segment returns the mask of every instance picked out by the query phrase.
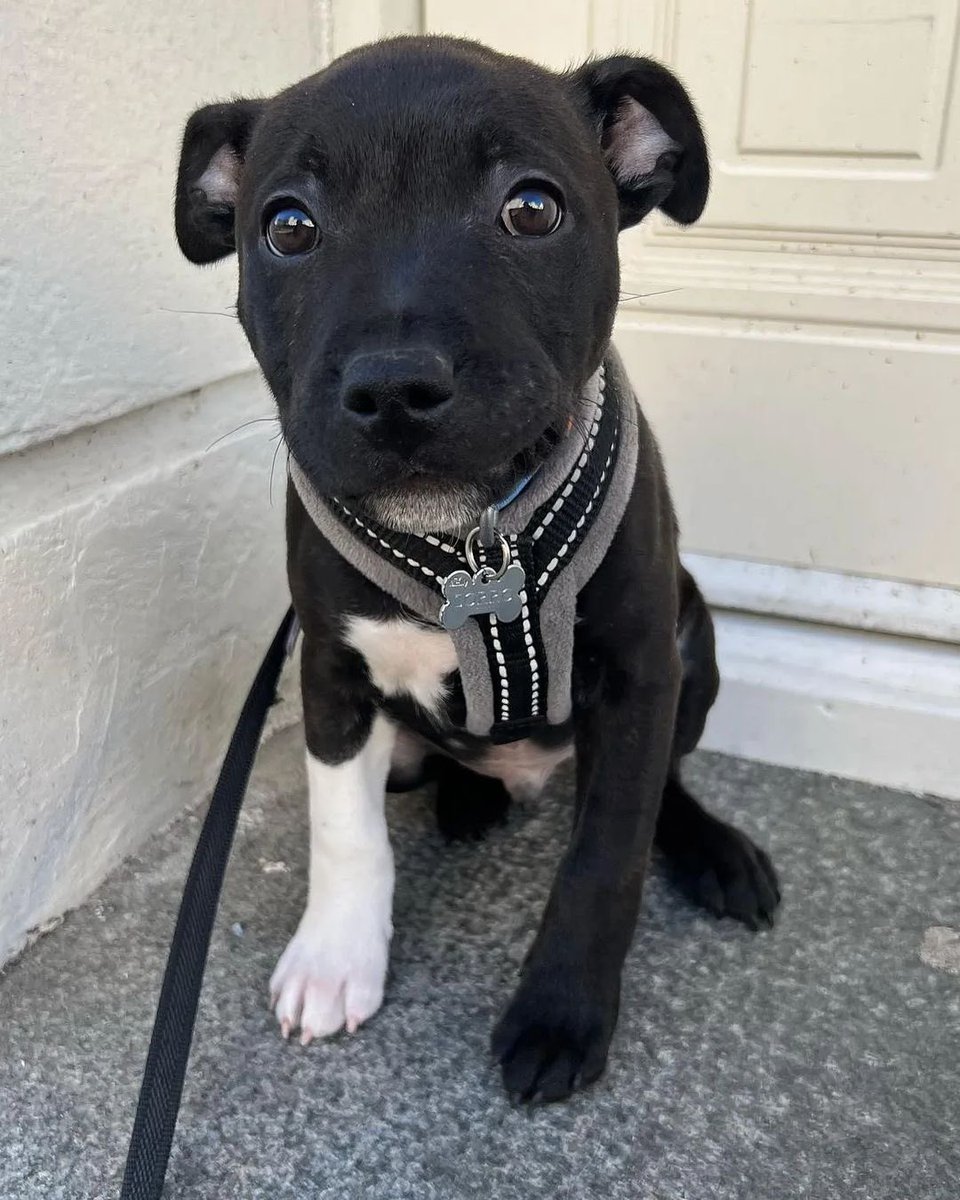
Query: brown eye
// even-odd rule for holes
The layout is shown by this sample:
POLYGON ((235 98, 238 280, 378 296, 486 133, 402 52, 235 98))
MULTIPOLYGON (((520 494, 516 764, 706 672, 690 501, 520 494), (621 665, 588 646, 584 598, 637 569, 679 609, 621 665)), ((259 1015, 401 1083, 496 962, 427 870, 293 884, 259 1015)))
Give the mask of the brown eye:
POLYGON ((562 218, 562 211, 559 203, 552 194, 540 188, 532 187, 524 187, 513 194, 504 205, 501 211, 501 220, 506 230, 514 236, 531 237, 540 237, 553 233, 558 227, 562 218))
POLYGON ((314 221, 307 212, 297 207, 292 206, 282 208, 272 215, 266 225, 266 238, 271 251, 280 256, 292 256, 305 254, 315 248, 319 240, 319 232, 314 221))

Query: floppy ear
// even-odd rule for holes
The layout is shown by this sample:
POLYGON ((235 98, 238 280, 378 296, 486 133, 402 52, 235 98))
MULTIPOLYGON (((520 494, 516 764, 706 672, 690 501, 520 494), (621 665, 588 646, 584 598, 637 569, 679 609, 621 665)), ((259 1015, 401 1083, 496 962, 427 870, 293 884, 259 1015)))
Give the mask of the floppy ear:
POLYGON ((265 101, 242 100, 206 106, 196 111, 187 122, 181 152, 175 199, 175 229, 181 250, 190 262, 201 264, 217 261, 235 250, 234 219, 236 199, 243 162, 253 128, 265 101))
POLYGON ((605 59, 589 61, 569 75, 580 102, 597 128, 607 165, 617 185, 620 201, 620 229, 632 226, 656 206, 682 225, 694 222, 703 211, 709 188, 709 167, 703 131, 693 105, 682 84, 670 71, 652 59, 619 55, 605 59))

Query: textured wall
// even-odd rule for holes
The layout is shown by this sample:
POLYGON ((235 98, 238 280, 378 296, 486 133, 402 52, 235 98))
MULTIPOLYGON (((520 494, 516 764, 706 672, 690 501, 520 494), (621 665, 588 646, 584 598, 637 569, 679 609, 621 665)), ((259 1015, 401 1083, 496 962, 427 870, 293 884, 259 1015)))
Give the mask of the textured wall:
POLYGON ((131 5, 120 0, 13 0, 4 13, 3 201, 0 205, 0 320, 5 331, 0 383, 0 917, 0 962, 22 944, 29 930, 79 901, 113 864, 208 787, 255 663, 287 600, 282 567, 283 459, 269 499, 274 424, 258 423, 217 439, 272 408, 229 307, 235 298, 235 263, 199 271, 180 258, 172 232, 172 195, 180 132, 190 109, 207 100, 274 91, 321 66, 329 38, 327 5, 320 0, 244 0, 198 5, 179 0, 131 5))
POLYGON ((260 383, 251 373, 150 411, 146 419, 125 418, 5 461, 0 492, 7 528, 0 544, 2 558, 0 676, 0 952, 14 950, 30 928, 82 899, 103 873, 208 786, 256 662, 287 601, 282 569, 282 468, 270 508, 268 486, 273 445, 261 425, 206 454, 205 448, 229 423, 265 409, 260 383))
POLYGON ((5 344, 0 383, 0 450, 25 445, 187 390, 250 366, 249 352, 233 320, 222 315, 235 300, 235 270, 230 262, 202 272, 186 270, 174 244, 171 215, 174 172, 183 122, 197 103, 243 94, 268 94, 317 68, 322 54, 322 4, 315 0, 234 0, 205 5, 178 0, 132 4, 117 0, 13 0, 4 11, 4 167, 0 184, 0 308, 5 344))

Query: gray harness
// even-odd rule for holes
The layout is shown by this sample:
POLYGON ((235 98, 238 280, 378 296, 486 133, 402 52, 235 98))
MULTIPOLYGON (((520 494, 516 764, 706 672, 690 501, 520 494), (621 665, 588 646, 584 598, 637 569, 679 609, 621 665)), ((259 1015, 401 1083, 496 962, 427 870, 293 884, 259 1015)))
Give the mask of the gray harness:
POLYGON ((502 743, 520 740, 546 726, 563 724, 570 718, 573 647, 577 596, 605 556, 622 518, 633 486, 637 459, 636 402, 617 356, 611 351, 581 397, 580 420, 522 492, 500 512, 497 533, 502 536, 501 561, 473 556, 477 529, 464 539, 455 534, 418 535, 395 532, 342 501, 320 497, 293 458, 289 465, 290 476, 307 511, 322 534, 351 565, 430 626, 447 628, 454 642, 466 705, 466 731, 502 743), (463 591, 482 578, 500 590, 498 601, 464 619, 463 591), (503 598, 511 583, 517 594, 503 598))

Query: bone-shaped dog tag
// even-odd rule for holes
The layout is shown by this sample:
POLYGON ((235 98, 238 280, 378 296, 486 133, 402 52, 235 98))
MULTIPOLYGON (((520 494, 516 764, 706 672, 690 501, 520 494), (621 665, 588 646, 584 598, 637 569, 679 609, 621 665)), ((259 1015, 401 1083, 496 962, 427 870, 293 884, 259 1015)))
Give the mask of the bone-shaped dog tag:
POLYGON ((469 617, 490 614, 505 622, 513 621, 520 615, 522 607, 521 593, 525 585, 525 572, 520 563, 509 564, 499 576, 490 567, 482 567, 473 574, 465 570, 453 571, 442 583, 443 604, 439 616, 441 625, 448 630, 460 629, 469 617))

